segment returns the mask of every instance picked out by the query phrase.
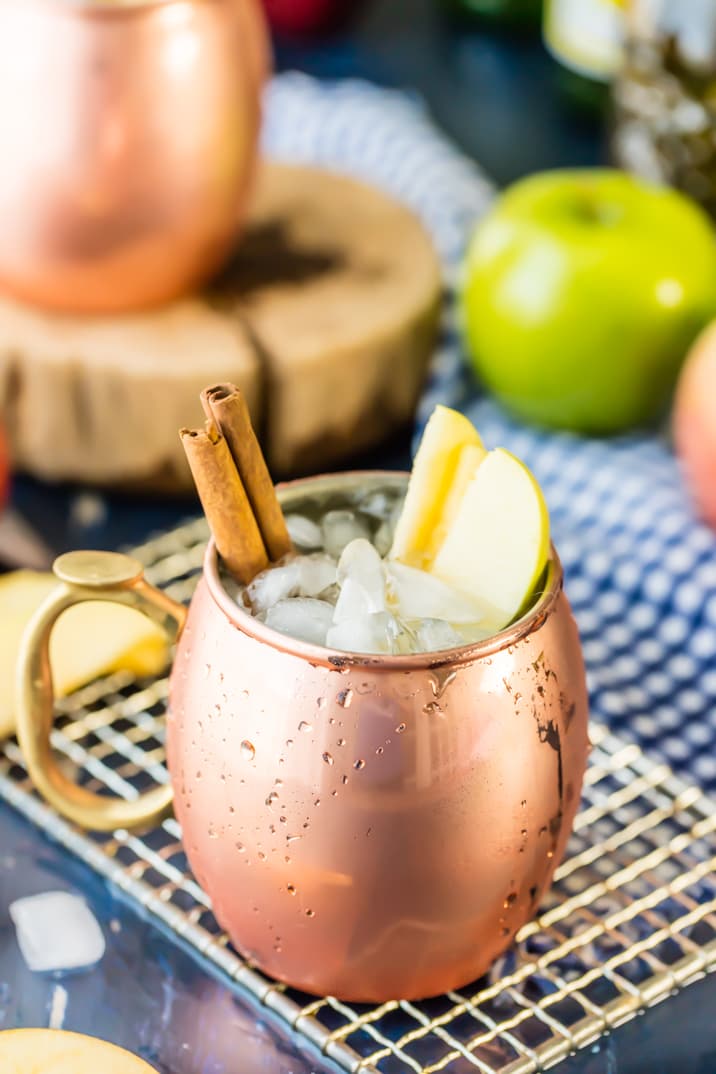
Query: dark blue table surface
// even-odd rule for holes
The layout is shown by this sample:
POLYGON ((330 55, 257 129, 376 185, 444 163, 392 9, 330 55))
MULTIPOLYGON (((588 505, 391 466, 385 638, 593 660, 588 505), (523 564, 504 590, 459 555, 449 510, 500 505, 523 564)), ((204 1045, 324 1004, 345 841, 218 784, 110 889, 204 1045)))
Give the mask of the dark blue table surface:
MULTIPOLYGON (((68 992, 64 1026, 110 1039, 145 1057, 164 1074, 318 1074, 335 1068, 254 1003, 235 996, 217 972, 126 903, 122 895, 66 851, 52 843, 8 807, 0 805, 0 1027, 47 1026, 55 988, 68 992), (107 953, 96 969, 57 980, 30 973, 22 963, 7 908, 14 898, 54 888, 83 893, 101 923, 107 940, 107 953)), ((279 44, 278 67, 296 67, 325 78, 357 76, 421 91, 442 127, 501 184, 538 168, 597 163, 605 159, 605 133, 594 119, 571 111, 561 99, 556 69, 536 39, 510 40, 482 32, 457 30, 439 16, 431 0, 377 0, 351 35, 320 45, 279 44)), ((558 1067, 565 1074, 710 1074, 716 1073, 715 981, 706 979, 558 1067)), ((197 511, 191 502, 102 495, 101 510, 89 526, 82 520, 86 513, 75 510, 79 489, 67 486, 49 487, 25 478, 16 480, 13 501, 56 552, 83 545, 110 548, 138 542, 197 511)), ((409 459, 409 432, 406 428, 388 444, 352 464, 405 467, 409 459)))

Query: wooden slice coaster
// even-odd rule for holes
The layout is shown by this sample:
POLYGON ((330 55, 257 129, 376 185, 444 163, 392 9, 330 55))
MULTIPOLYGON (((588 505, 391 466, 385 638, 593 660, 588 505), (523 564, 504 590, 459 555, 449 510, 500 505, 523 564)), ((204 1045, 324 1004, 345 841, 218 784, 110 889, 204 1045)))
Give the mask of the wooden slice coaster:
POLYGON ((232 380, 244 391, 273 470, 278 476, 330 466, 344 456, 371 446, 412 415, 434 344, 439 317, 441 283, 439 264, 427 234, 409 210, 366 184, 313 168, 266 164, 262 170, 249 225, 233 262, 205 293, 159 309, 122 316, 78 317, 46 313, 0 299, 0 404, 7 424, 16 466, 44 478, 183 491, 192 487, 176 430, 199 419, 198 391, 210 382, 232 380))

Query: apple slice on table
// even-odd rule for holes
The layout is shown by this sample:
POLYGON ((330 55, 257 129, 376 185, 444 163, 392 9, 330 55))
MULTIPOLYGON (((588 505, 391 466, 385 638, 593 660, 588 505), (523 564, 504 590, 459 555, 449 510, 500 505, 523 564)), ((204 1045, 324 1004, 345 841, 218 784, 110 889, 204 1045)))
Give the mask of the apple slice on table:
POLYGON ((474 469, 486 454, 479 435, 470 421, 457 411, 438 405, 433 412, 426 426, 415 459, 404 506, 397 524, 390 556, 414 567, 425 568, 450 527, 449 511, 453 513, 460 499, 458 490, 464 488, 473 475, 474 469))
POLYGON ((489 610, 489 619, 496 630, 501 629, 528 607, 548 560, 550 548, 549 514, 540 488, 535 478, 523 463, 504 449, 495 449, 481 461, 463 494, 448 533, 429 568, 436 577, 474 597, 489 610))

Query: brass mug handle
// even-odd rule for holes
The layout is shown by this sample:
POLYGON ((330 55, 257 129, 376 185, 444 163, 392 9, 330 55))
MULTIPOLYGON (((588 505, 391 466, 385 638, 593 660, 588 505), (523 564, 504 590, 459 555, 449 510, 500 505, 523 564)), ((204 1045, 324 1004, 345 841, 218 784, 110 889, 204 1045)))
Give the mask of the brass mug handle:
POLYGON ((186 608, 146 582, 140 562, 120 553, 81 551, 60 556, 52 567, 60 583, 34 615, 23 636, 17 668, 17 734, 28 770, 37 789, 62 814, 83 827, 106 831, 149 824, 158 821, 169 812, 173 796, 170 784, 157 787, 130 801, 97 795, 75 784, 64 774, 54 758, 50 738, 53 721, 54 695, 49 649, 51 632, 60 614, 74 605, 87 601, 109 601, 134 608, 166 630, 172 640, 180 634, 186 619, 186 608))

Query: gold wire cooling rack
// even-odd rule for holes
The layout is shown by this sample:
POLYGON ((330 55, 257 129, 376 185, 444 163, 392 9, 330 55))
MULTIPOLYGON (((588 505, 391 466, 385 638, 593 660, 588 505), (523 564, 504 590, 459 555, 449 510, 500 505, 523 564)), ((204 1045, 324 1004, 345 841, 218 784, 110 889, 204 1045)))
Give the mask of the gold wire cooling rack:
MULTIPOLYGON (((16 741, 7 741, 0 756, 0 795, 123 889, 219 967, 238 986, 250 992, 346 1070, 368 1074, 473 1074, 526 1074, 547 1069, 597 1037, 716 968, 716 808, 697 787, 687 785, 639 750, 598 726, 592 728, 593 747, 582 803, 566 858, 536 920, 523 927, 513 948, 496 963, 489 975, 469 988, 423 1002, 389 1002, 378 1007, 348 1005, 331 998, 310 998, 271 981, 238 957, 215 921, 208 898, 193 877, 183 853, 180 830, 174 818, 143 834, 86 835, 62 820, 33 793, 16 741)), ((86 786, 133 798, 156 780, 165 781, 163 717, 167 693, 167 679, 138 682, 126 674, 116 674, 85 687, 59 704, 52 744, 86 786)), ((202 520, 187 524, 134 550, 146 565, 148 579, 183 601, 191 596, 208 532, 202 520)))

